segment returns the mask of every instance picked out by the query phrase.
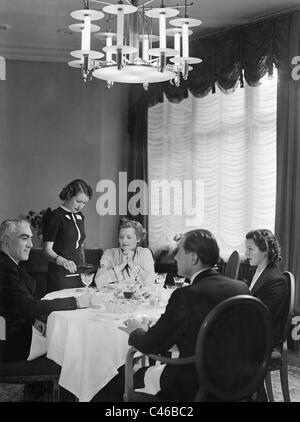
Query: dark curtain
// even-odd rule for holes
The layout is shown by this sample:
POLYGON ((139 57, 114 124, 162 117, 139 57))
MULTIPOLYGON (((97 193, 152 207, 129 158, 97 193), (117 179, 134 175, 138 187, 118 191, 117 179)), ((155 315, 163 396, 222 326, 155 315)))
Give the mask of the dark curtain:
POLYGON ((186 81, 182 80, 179 88, 167 82, 156 84, 150 84, 149 90, 145 94, 149 107, 163 101, 163 94, 172 102, 179 102, 188 96, 188 90, 196 97, 203 97, 211 91, 215 92, 216 84, 222 92, 230 92, 236 88, 239 83, 242 87, 245 81, 251 86, 256 86, 261 78, 267 73, 272 76, 274 65, 279 69, 287 70, 288 62, 288 37, 291 14, 286 14, 247 25, 242 26, 208 37, 191 40, 190 55, 196 57, 201 58, 202 62, 194 67, 186 81))
MULTIPOLYGON (((294 274, 296 282, 296 311, 300 315, 300 67, 297 73, 295 67, 293 76, 292 69, 279 72, 278 97, 277 126, 277 187, 276 210, 276 234, 282 246, 282 269, 290 271, 294 274)), ((292 57, 298 56, 300 61, 300 11, 291 16, 288 34, 289 40, 288 55, 289 53, 289 63, 291 64, 292 57)))
MULTIPOLYGON (((130 86, 128 126, 129 140, 129 152, 128 175, 128 184, 133 181, 143 181, 147 183, 148 178, 147 155, 147 139, 148 105, 144 95, 143 94, 143 88, 137 84, 130 86)), ((147 191, 140 190, 138 186, 137 186, 132 193, 128 192, 128 202, 137 194, 142 196, 142 201, 137 202, 137 208, 140 208, 143 212, 136 215, 130 212, 130 206, 128 209, 128 216, 132 219, 139 221, 147 231, 148 227, 148 210, 147 206, 148 200, 147 191)), ((148 235, 144 243, 148 244, 148 235)))

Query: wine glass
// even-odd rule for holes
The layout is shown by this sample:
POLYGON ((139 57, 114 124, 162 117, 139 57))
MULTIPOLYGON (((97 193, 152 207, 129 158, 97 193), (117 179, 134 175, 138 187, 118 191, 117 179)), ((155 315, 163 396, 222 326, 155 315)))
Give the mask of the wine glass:
POLYGON ((183 287, 184 283, 185 277, 174 276, 174 283, 176 288, 178 288, 183 287))
POLYGON ((165 282, 167 274, 168 273, 156 273, 155 281, 159 286, 160 287, 164 287, 165 282))
POLYGON ((82 283, 86 286, 86 292, 89 293, 89 286, 92 282, 94 274, 86 274, 82 273, 81 276, 82 283))

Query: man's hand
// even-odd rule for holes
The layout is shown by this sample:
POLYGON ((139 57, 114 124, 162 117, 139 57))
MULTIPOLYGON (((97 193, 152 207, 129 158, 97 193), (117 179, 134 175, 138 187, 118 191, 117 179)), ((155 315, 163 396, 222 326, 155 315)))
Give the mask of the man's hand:
POLYGON ((139 328, 143 329, 146 331, 147 331, 149 327, 149 323, 144 317, 141 322, 141 320, 131 319, 124 321, 124 326, 119 327, 119 329, 129 334, 139 328))
POLYGON ((46 324, 38 319, 36 319, 34 323, 34 327, 38 330, 36 331, 39 331, 44 337, 46 333, 46 324))

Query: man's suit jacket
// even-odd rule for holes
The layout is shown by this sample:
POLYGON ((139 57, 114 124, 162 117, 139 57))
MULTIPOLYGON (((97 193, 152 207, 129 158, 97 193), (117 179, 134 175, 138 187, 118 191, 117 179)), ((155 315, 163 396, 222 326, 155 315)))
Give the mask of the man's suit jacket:
MULTIPOLYGON (((289 293, 288 284, 285 277, 275 264, 270 263, 264 270, 256 281, 251 291, 252 295, 260 299, 268 308, 272 317, 274 330, 273 343, 274 347, 276 347, 280 344, 281 335, 286 316, 286 310, 289 305, 289 293)), ((249 286, 249 288, 256 269, 256 267, 249 271, 246 277, 246 280, 249 286)))
MULTIPOLYGON (((249 290, 245 283, 222 276, 214 270, 210 269, 199 274, 194 280, 192 285, 175 290, 171 296, 167 305, 165 312, 153 327, 146 331, 138 329, 131 333, 128 343, 144 353, 162 353, 176 344, 181 357, 186 357, 194 355, 197 335, 203 321, 209 312, 218 304, 224 300, 231 297, 242 294, 249 294, 249 290)), ((198 385, 195 364, 181 366, 167 365, 164 370, 161 377, 161 391, 159 395, 162 399, 170 401, 193 401, 198 389, 198 385)))
POLYGON ((3 361, 25 360, 29 355, 32 335, 32 326, 36 318, 40 318, 47 315, 53 311, 73 309, 77 308, 75 297, 50 300, 39 300, 34 298, 35 280, 31 277, 23 270, 7 255, 0 250, 0 315, 4 317, 6 322, 6 341, 1 341, 0 358, 3 361))

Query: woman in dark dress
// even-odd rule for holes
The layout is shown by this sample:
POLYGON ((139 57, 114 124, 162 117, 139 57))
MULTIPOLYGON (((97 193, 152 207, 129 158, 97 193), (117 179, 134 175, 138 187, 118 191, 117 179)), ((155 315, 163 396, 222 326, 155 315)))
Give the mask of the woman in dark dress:
POLYGON ((274 336, 273 340, 275 348, 280 340, 282 327, 285 319, 285 310, 288 305, 288 285, 285 277, 277 265, 281 260, 279 243, 274 235, 270 230, 263 229, 249 231, 246 235, 245 245, 246 251, 246 257, 249 261, 251 268, 248 273, 245 281, 248 283, 251 294, 261 300, 268 308, 273 320, 274 336))
POLYGON ((82 245, 85 239, 84 216, 80 211, 92 197, 92 189, 87 183, 80 179, 76 179, 63 188, 59 196, 63 203, 61 206, 54 210, 45 214, 43 222, 43 246, 44 252, 49 261, 47 276, 47 292, 82 286, 81 277, 77 276, 66 277, 67 274, 75 273, 78 265, 83 263, 82 245))

